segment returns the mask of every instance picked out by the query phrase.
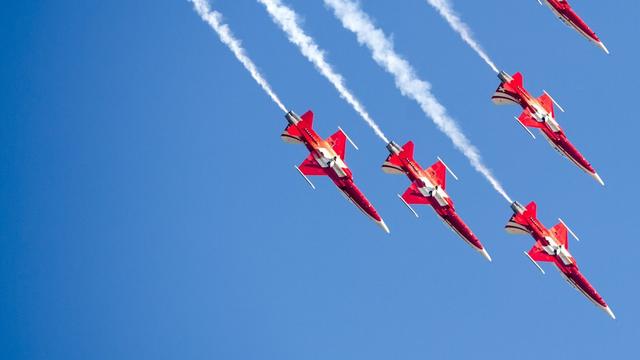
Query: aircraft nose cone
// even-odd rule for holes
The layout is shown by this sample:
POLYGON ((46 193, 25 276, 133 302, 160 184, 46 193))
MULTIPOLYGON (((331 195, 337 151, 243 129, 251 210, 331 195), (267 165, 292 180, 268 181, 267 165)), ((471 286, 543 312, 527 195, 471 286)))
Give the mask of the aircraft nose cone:
POLYGON ((479 252, 490 262, 492 262, 492 259, 488 252, 484 248, 479 252))
POLYGON ((603 186, 605 186, 604 182, 600 176, 596 173, 595 172, 590 175, 599 183, 603 186))
POLYGON ((610 54, 609 50, 606 47, 602 42, 598 42, 598 46, 607 54, 610 54))
POLYGON ((380 221, 376 221, 376 222, 388 235, 390 232, 390 231, 388 227, 384 221, 384 220, 381 219, 380 221))
POLYGON ((615 315, 611 309, 609 308, 611 307, 606 306, 604 309, 611 318, 615 320, 616 319, 615 315))

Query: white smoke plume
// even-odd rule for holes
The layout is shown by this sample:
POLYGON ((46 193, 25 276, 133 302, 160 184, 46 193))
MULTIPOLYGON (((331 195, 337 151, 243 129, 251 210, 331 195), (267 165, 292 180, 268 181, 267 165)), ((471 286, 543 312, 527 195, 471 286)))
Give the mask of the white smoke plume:
POLYGON ((228 26, 222 22, 222 15, 218 12, 211 9, 207 0, 190 0, 193 4, 196 11, 201 17, 206 22, 214 29, 223 43, 227 46, 250 73, 254 79, 278 106, 283 112, 287 112, 286 108, 265 79, 243 49, 240 41, 236 39, 228 26))
POLYGON ((372 53, 373 59, 388 72, 394 76, 396 86, 403 95, 416 101, 427 116, 431 118, 438 128, 446 134, 457 148, 467 157, 474 169, 481 173, 491 184, 497 192, 501 194, 507 201, 512 202, 510 198, 500 183, 496 180, 491 172, 484 164, 477 148, 471 144, 458 125, 447 113, 446 109, 435 97, 430 91, 431 85, 417 76, 412 66, 402 57, 395 52, 392 43, 382 30, 375 27, 369 16, 362 11, 357 4, 350 0, 324 0, 325 4, 331 8, 344 27, 356 34, 359 43, 365 45, 372 53))
POLYGON ((263 4, 274 21, 286 34, 290 42, 296 45, 304 56, 310 61, 323 76, 325 76, 336 89, 342 98, 350 104, 355 110, 384 142, 388 143, 389 141, 382 131, 360 102, 345 85, 344 78, 334 70, 332 66, 326 61, 324 51, 316 44, 315 40, 306 34, 300 25, 298 16, 293 10, 285 5, 279 0, 257 0, 263 4))
POLYGON ((498 68, 474 38, 470 29, 467 24, 462 21, 453 9, 453 7, 449 0, 427 0, 428 3, 435 8, 440 14, 449 24, 472 49, 492 68, 495 73, 499 73, 498 68))

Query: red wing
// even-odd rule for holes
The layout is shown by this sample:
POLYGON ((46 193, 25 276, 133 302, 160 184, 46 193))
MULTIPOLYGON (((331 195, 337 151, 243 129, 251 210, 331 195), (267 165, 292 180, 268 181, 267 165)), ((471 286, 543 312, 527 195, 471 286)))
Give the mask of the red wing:
POLYGON ((318 164, 311 154, 299 165, 299 169, 303 174, 311 176, 314 175, 327 175, 325 169, 318 165, 318 164))
POLYGON ((343 161, 345 159, 346 143, 346 136, 342 130, 338 130, 337 132, 330 136, 327 140, 334 150, 343 161))
POLYGON ((564 247, 568 249, 568 230, 564 224, 560 223, 558 223, 550 229, 553 234, 554 234, 556 238, 564 247))
POLYGON ((540 123, 534 119, 530 111, 531 110, 525 109, 518 118, 518 122, 519 120, 524 126, 537 128, 541 128, 544 124, 540 123))
POLYGON ((434 185, 439 185, 442 189, 446 189, 446 168, 444 164, 439 160, 430 167, 425 170, 436 179, 437 183, 437 184, 434 185))
POLYGON ((425 196, 421 194, 414 182, 412 185, 403 193, 402 198, 403 199, 409 204, 420 204, 427 205, 430 203, 429 202, 425 196))
POLYGON ((535 243, 537 244, 533 246, 528 253, 531 258, 536 261, 543 262, 554 262, 554 261, 553 257, 549 255, 540 247, 539 243, 535 243))
POLYGON ((546 111, 550 113, 552 117, 555 117, 553 100, 545 93, 538 98, 538 100, 546 111))

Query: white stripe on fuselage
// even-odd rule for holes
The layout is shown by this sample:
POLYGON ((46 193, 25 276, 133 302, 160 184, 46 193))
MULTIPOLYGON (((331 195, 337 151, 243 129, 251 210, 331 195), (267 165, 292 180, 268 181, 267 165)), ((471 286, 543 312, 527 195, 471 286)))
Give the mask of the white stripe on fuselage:
POLYGON ((607 309, 605 307, 600 304, 594 299, 592 298, 590 294, 589 294, 573 280, 564 274, 560 268, 560 272, 564 279, 570 284, 587 298, 594 304, 600 308, 605 309, 607 309))
POLYGON ((565 16, 558 11, 552 6, 548 0, 545 0, 545 2, 556 15, 559 18, 568 26, 576 30, 583 36, 589 40, 597 44, 598 42, 585 32, 579 27, 565 16))
POLYGON ((545 138, 552 146, 555 149, 581 169, 586 172, 590 174, 591 173, 588 169, 583 166, 578 162, 562 148, 554 143, 547 135, 544 131, 541 131, 543 134, 545 138))

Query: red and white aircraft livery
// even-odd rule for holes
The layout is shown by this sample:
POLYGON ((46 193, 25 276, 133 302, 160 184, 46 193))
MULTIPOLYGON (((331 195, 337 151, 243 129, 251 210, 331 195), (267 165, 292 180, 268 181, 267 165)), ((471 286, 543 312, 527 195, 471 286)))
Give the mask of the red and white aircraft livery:
POLYGON ((392 141, 386 146, 390 153, 382 167, 384 172, 392 174, 406 174, 412 183, 402 196, 398 195, 408 208, 418 217, 418 215, 409 204, 418 204, 431 205, 444 222, 464 240, 491 262, 489 254, 475 235, 456 213, 453 202, 445 191, 446 185, 446 170, 450 171, 452 176, 456 177, 440 159, 429 168, 423 169, 414 159, 414 145, 412 141, 407 142, 402 148, 392 141))
POLYGON ((311 154, 296 168, 312 187, 316 188, 306 176, 319 175, 328 176, 336 185, 342 193, 366 215, 378 224, 385 232, 390 233, 389 229, 370 202, 354 184, 352 173, 343 160, 345 155, 346 139, 355 146, 341 128, 338 131, 325 140, 319 137, 313 129, 313 111, 308 111, 300 117, 292 111, 284 115, 289 124, 281 135, 284 142, 297 144, 303 143, 311 154))
POLYGON ((567 25, 573 28, 586 38, 593 42, 609 55, 609 51, 598 37, 589 27, 573 10, 567 0, 537 0, 542 4, 540 1, 544 1, 559 19, 563 21, 567 25))
POLYGON ((576 235, 561 221, 549 230, 538 220, 535 201, 524 207, 516 201, 511 206, 514 213, 505 227, 506 231, 512 234, 529 234, 535 239, 536 243, 526 255, 544 274, 544 270, 535 262, 553 262, 566 280, 596 305, 615 320, 615 315, 602 298, 581 273, 575 260, 569 252, 568 245, 568 231, 577 239, 576 235))
POLYGON ((512 103, 520 105, 524 110, 520 116, 516 119, 534 139, 535 135, 526 127, 538 128, 553 147, 562 154, 604 186, 604 183, 596 171, 586 159, 568 139, 556 120, 555 121, 554 103, 562 111, 564 111, 546 91, 538 98, 534 98, 523 86, 523 78, 522 74, 518 72, 511 76, 502 71, 497 76, 502 82, 492 97, 492 101, 498 105, 508 104, 512 103))

